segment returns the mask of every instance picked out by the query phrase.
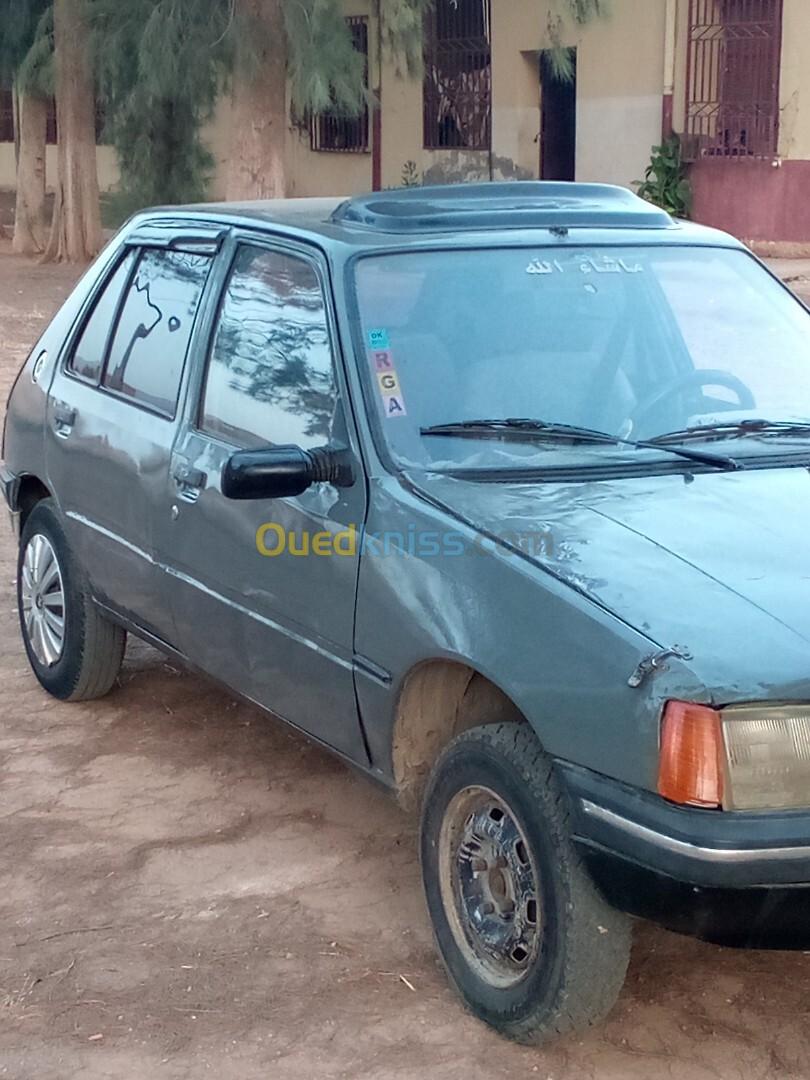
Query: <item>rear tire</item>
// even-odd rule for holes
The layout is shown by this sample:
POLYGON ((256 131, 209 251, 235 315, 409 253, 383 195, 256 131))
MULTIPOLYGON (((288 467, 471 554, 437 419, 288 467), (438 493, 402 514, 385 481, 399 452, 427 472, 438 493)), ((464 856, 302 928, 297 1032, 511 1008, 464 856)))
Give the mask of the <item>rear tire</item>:
POLYGON ((607 904, 586 872, 571 839, 567 798, 551 763, 528 725, 503 724, 478 728, 462 734, 447 747, 433 769, 425 798, 421 837, 421 861, 427 902, 442 960, 460 996, 475 1015, 507 1037, 534 1045, 565 1033, 583 1030, 606 1017, 624 984, 631 946, 631 920, 607 904))
POLYGON ((40 684, 54 697, 68 701, 90 700, 106 695, 113 686, 120 670, 126 642, 125 631, 104 617, 92 600, 86 576, 71 552, 51 498, 38 502, 27 518, 21 536, 17 576, 18 606, 22 636, 29 662, 40 684))

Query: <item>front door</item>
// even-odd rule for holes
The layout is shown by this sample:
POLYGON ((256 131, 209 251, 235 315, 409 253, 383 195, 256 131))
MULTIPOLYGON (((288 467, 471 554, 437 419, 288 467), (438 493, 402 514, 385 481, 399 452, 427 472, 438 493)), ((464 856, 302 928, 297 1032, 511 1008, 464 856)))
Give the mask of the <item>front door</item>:
POLYGON ((190 660, 255 701, 355 759, 367 760, 355 699, 353 673, 353 637, 359 542, 366 511, 366 491, 337 357, 324 266, 310 253, 246 238, 236 242, 205 355, 198 358, 199 391, 189 397, 189 411, 175 447, 171 471, 172 501, 167 517, 163 552, 180 646, 190 660), (220 486, 223 469, 234 450, 292 443, 308 450, 328 443, 352 448, 356 462, 356 482, 346 489, 320 483, 297 498, 241 502, 225 499, 220 486))

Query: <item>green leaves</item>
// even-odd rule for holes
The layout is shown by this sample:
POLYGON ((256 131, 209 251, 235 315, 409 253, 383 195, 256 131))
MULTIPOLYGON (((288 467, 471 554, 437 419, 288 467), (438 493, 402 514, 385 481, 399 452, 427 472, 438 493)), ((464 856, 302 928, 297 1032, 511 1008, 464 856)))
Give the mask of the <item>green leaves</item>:
POLYGON ((22 91, 47 96, 53 92, 52 58, 53 54, 53 20, 50 0, 0 0, 0 82, 4 83, 16 79, 22 91))
POLYGON ((437 2, 447 3, 449 0, 381 0, 380 7, 383 40, 389 55, 397 62, 401 61, 406 72, 412 76, 421 75, 423 60, 423 23, 425 14, 437 2))
POLYGON ((294 111, 298 115, 332 110, 343 115, 356 116, 370 101, 365 86, 365 60, 353 47, 351 34, 340 4, 335 0, 285 0, 284 12, 287 35, 288 74, 294 111))
POLYGON ((210 116, 222 89, 223 75, 232 59, 231 10, 227 0, 126 0, 88 0, 99 88, 108 118, 105 134, 116 146, 121 172, 120 212, 129 212, 144 205, 193 201, 203 198, 214 161, 200 139, 202 123, 210 116))
POLYGON ((662 208, 675 217, 688 218, 691 210, 692 193, 682 158, 680 139, 674 135, 661 145, 652 147, 652 160, 645 172, 644 182, 637 182, 637 191, 640 197, 662 208))

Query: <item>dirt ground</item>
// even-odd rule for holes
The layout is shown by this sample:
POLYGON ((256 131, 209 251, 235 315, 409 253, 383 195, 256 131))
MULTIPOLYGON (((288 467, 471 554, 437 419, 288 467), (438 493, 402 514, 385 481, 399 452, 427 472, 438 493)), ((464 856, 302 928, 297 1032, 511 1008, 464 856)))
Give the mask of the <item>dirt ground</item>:
MULTIPOLYGON (((1 526, 0 542, 0 1077, 16 1080, 143 1080, 147 1078, 414 1080, 478 1080, 537 1076, 545 1080, 753 1080, 810 1076, 810 956, 725 951, 639 924, 627 986, 612 1017, 601 1029, 539 1052, 507 1044, 465 1014, 448 987, 434 954, 418 878, 414 825, 376 788, 279 723, 252 711, 138 643, 130 645, 121 684, 104 702, 68 706, 45 697, 29 673, 18 637, 13 589, 14 547, 10 531, 1 526)), ((0 251, 0 394, 3 399, 28 348, 77 275, 73 269, 37 267, 0 251)))

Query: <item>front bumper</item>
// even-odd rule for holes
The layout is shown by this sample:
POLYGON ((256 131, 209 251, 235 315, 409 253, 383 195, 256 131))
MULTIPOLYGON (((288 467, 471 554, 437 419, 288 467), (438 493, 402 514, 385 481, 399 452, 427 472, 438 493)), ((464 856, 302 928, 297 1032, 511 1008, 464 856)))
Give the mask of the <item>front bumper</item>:
POLYGON ((750 947, 810 948, 810 811, 770 812, 721 812, 677 807, 654 795, 566 763, 558 763, 572 798, 574 838, 596 883, 614 906, 677 931, 720 943, 750 947))
POLYGON ((15 536, 19 537, 20 515, 20 510, 18 498, 19 488, 19 478, 4 465, 0 463, 0 489, 7 505, 11 519, 12 526, 15 536))

